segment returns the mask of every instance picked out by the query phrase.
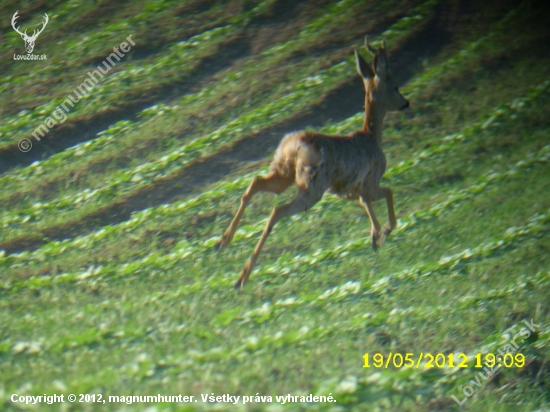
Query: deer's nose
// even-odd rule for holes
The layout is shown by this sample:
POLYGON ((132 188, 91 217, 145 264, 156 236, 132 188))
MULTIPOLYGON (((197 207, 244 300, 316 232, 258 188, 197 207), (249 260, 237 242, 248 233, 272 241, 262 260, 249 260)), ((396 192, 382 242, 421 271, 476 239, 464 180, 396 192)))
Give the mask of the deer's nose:
POLYGON ((408 100, 407 99, 405 104, 401 109, 401 110, 405 110, 409 108, 410 105, 408 100))

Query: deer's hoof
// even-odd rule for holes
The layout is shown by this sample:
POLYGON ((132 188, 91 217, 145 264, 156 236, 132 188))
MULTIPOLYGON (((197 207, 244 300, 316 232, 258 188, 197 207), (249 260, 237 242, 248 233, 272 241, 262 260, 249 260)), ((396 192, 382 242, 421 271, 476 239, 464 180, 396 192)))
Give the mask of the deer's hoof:
POLYGON ((224 248, 227 244, 222 237, 214 246, 214 250, 217 251, 218 251, 224 248))
POLYGON ((377 243, 377 240, 375 235, 372 235, 372 247, 375 253, 376 251, 377 253, 379 246, 377 243))
POLYGON ((233 285, 234 289, 239 290, 241 292, 242 292, 244 284, 241 278, 239 276, 239 278, 235 284, 233 285))
POLYGON ((251 261, 248 261, 245 265, 245 266, 238 279, 234 286, 235 289, 239 289, 241 291, 243 290, 244 286, 247 281, 252 269, 252 265, 251 261))
POLYGON ((243 292, 244 286, 247 280, 247 277, 249 276, 243 276, 243 274, 241 274, 236 282, 233 287, 241 293, 243 292))

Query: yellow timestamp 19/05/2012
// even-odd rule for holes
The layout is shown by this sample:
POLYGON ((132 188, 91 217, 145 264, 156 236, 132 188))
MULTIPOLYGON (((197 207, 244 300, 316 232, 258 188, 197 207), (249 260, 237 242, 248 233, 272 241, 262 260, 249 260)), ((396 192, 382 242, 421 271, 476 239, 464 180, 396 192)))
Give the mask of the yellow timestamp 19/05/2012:
POLYGON ((363 367, 368 368, 372 367, 377 368, 387 368, 391 367, 398 368, 422 368, 426 369, 433 368, 466 368, 472 366, 470 361, 474 359, 473 368, 491 367, 522 368, 525 364, 525 355, 520 353, 515 354, 507 353, 502 355, 489 353, 485 354, 477 353, 473 357, 463 353, 455 354, 451 353, 447 354, 441 353, 436 354, 420 352, 419 354, 409 353, 394 353, 390 352, 387 356, 381 353, 370 354, 366 352, 363 356, 364 362, 363 367))

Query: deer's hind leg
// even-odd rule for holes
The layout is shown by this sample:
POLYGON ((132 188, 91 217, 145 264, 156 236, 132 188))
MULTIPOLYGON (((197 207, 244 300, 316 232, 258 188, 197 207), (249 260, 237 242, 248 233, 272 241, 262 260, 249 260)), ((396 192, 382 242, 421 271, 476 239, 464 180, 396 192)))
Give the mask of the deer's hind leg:
POLYGON ((272 192, 276 194, 280 194, 290 186, 294 181, 292 177, 283 176, 275 172, 271 172, 268 176, 264 177, 258 176, 254 177, 251 183, 241 199, 240 205, 238 210, 228 229, 225 232, 221 239, 216 243, 215 248, 216 250, 221 249, 228 245, 232 239, 242 216, 252 197, 259 192, 272 192))
POLYGON ((268 220, 261 236, 250 259, 246 264, 234 287, 242 290, 252 271, 263 246, 267 238, 278 221, 285 217, 294 215, 307 210, 317 203, 322 198, 324 191, 318 190, 314 191, 310 191, 306 189, 299 189, 299 190, 294 200, 287 204, 280 206, 274 208, 268 220))

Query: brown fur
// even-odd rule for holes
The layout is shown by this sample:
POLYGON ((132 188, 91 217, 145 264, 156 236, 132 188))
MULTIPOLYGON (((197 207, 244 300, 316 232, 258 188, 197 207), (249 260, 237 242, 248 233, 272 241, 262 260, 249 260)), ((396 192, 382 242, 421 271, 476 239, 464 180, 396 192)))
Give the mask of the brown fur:
MULTIPOLYGON (((368 215, 371 222, 371 233, 374 251, 381 246, 396 224, 393 206, 393 195, 389 188, 380 187, 380 182, 386 167, 386 159, 381 147, 383 122, 386 111, 408 108, 408 102, 399 92, 392 80, 384 45, 375 52, 374 68, 370 67, 356 51, 357 70, 363 79, 366 93, 365 104, 365 117, 363 129, 346 136, 331 136, 313 132, 304 131, 291 133, 285 136, 277 148, 267 176, 254 178, 251 184, 241 199, 241 203, 234 220, 215 247, 223 248, 231 241, 244 211, 254 194, 260 191, 265 191, 280 194, 295 182, 298 189, 297 195, 290 203, 274 208, 251 258, 234 286, 242 289, 250 274, 265 242, 274 225, 281 219, 307 210, 319 201, 327 190, 348 199, 358 199, 368 215), (388 210, 389 222, 383 233, 370 203, 382 198, 386 199, 388 210)), ((367 50, 374 51, 370 46, 366 43, 367 50)))
POLYGON ((365 192, 371 191, 373 187, 377 187, 384 173, 386 165, 386 160, 381 148, 372 134, 360 131, 348 136, 331 136, 318 133, 301 131, 289 134, 281 141, 270 167, 270 174, 276 174, 294 180, 299 189, 323 193, 328 190, 340 196, 357 198, 365 192))

